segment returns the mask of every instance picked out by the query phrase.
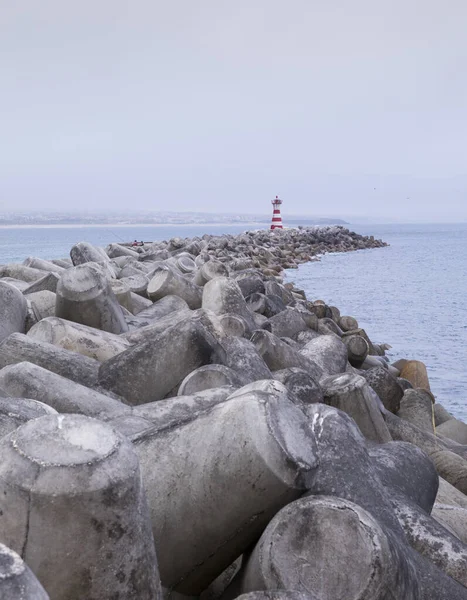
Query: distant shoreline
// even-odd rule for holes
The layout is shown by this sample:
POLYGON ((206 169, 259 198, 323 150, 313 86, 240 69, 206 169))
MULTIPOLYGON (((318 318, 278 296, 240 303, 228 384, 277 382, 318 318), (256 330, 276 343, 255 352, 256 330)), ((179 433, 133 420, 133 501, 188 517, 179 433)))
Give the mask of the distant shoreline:
POLYGON ((84 223, 68 224, 34 224, 0 225, 0 229, 24 229, 71 228, 108 228, 106 229, 118 228, 145 227, 143 228, 158 227, 186 227, 190 226, 197 227, 215 227, 224 226, 228 227, 249 226, 257 226, 263 228, 269 227, 269 224, 256 222, 234 223, 224 223, 220 222, 218 223, 156 223, 150 224, 146 223, 122 224, 114 224, 98 223, 88 224, 84 223))

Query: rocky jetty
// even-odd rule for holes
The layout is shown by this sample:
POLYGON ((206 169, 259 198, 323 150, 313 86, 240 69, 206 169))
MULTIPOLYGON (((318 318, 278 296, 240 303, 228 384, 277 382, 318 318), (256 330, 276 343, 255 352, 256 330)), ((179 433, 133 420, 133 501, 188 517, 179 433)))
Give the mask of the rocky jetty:
POLYGON ((0 265, 0 598, 7 600, 147 600, 195 598, 208 600, 467 600, 467 425, 454 418, 432 396, 426 366, 412 357, 391 364, 385 354, 388 346, 371 340, 356 319, 284 282, 281 272, 326 253, 383 247, 384 243, 337 226, 170 240, 134 248, 113 244, 103 250, 83 241, 72 247, 69 258, 47 261, 30 256, 22 265, 0 265))

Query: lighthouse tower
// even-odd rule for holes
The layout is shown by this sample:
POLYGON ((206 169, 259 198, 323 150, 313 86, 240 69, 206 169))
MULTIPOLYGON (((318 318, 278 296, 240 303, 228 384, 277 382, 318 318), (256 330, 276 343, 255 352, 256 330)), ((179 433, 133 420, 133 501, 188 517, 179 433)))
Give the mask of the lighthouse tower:
POLYGON ((273 206, 273 214, 272 221, 270 229, 272 230, 277 229, 283 229, 282 219, 280 209, 282 202, 277 196, 271 202, 273 206))

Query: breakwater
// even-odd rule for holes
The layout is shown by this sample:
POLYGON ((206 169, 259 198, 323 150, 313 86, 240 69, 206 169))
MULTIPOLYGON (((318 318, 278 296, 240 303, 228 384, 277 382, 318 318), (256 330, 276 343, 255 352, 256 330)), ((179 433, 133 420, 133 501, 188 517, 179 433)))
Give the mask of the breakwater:
POLYGON ((374 343, 354 318, 282 281, 281 272, 324 253, 382 247, 383 243, 336 226, 170 240, 132 249, 111 243, 105 250, 82 242, 71 247, 70 258, 50 260, 36 258, 0 267, 0 448, 0 596, 29 598, 148 599, 169 596, 227 600, 239 597, 318 600, 467 599, 466 473, 466 426, 433 401, 426 367, 413 356, 391 365, 385 356, 386 345, 374 343))

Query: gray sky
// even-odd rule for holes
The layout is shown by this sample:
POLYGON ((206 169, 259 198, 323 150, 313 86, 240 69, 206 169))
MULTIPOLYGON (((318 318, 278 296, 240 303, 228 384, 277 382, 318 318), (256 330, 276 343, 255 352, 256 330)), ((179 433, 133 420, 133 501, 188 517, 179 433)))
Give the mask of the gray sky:
POLYGON ((192 210, 226 212, 268 212, 275 193, 284 198, 283 214, 362 215, 372 218, 467 220, 466 146, 467 142, 467 2, 463 0, 319 0, 79 0, 0 0, 0 114, 2 143, 0 147, 0 211, 27 209, 117 209, 192 210))

